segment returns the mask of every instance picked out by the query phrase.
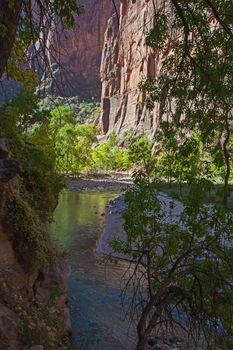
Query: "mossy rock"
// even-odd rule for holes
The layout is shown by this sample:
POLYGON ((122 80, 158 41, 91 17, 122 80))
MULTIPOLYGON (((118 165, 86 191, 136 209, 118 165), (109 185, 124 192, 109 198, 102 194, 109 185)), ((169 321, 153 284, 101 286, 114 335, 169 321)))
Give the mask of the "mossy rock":
POLYGON ((37 213, 28 203, 25 199, 20 196, 16 196, 8 205, 8 209, 7 222, 13 233, 12 238, 13 246, 19 262, 23 267, 26 272, 33 272, 37 271, 46 264, 54 260, 56 253, 50 242, 46 239, 46 235, 41 225, 41 223, 37 213))

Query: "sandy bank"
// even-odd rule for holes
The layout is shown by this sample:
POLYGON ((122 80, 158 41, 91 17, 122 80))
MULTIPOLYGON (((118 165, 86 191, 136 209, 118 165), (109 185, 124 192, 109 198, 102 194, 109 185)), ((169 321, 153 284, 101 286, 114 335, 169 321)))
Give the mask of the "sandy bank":
MULTIPOLYGON (((124 229, 124 220, 122 216, 123 211, 127 208, 124 199, 124 195, 120 195, 114 200, 110 202, 108 207, 106 211, 105 226, 102 235, 97 243, 97 253, 105 255, 110 255, 120 257, 128 260, 128 257, 126 257, 121 254, 117 254, 113 252, 110 246, 110 243, 113 239, 118 238, 123 240, 127 238, 124 229)), ((175 200, 168 195, 164 193, 160 193, 157 195, 161 205, 161 209, 163 216, 161 223, 175 223, 179 222, 181 214, 184 209, 183 205, 178 201, 175 200)))

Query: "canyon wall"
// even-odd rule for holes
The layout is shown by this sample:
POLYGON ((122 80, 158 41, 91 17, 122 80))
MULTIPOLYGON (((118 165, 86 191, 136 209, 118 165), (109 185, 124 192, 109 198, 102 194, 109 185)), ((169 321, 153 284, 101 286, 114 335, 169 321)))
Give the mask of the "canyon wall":
POLYGON ((151 134, 156 126, 159 114, 159 105, 156 105, 153 112, 149 112, 146 108, 145 104, 146 94, 139 89, 139 83, 143 80, 150 77, 153 78, 157 76, 161 67, 162 58, 155 52, 146 45, 146 35, 153 24, 153 1, 139 0, 133 5, 132 0, 121 0, 119 20, 114 14, 108 22, 108 26, 106 31, 102 55, 101 68, 102 94, 102 112, 100 122, 101 129, 104 134, 108 134, 114 131, 119 135, 123 136, 126 131, 131 131, 134 133, 139 133, 146 132, 151 134))
MULTIPOLYGON (((60 32, 58 28, 52 29, 48 37, 47 47, 49 48, 49 61, 53 74, 56 78, 54 82, 51 82, 50 90, 57 95, 70 96, 79 96, 85 99, 96 98, 100 98, 101 91, 100 72, 101 55, 104 39, 104 35, 107 25, 107 21, 115 11, 114 3, 110 0, 83 0, 78 3, 84 7, 84 12, 80 17, 76 16, 76 25, 71 29, 60 32)), ((118 7, 119 0, 115 0, 116 7, 118 7)))
MULTIPOLYGON (((0 350, 16 350, 31 349, 29 350, 55 348, 53 345, 54 339, 59 339, 71 333, 71 325, 69 311, 67 305, 67 286, 71 271, 69 264, 61 257, 57 254, 51 261, 38 268, 31 269, 32 260, 38 255, 39 251, 33 244, 31 235, 33 231, 32 222, 30 224, 26 216, 12 210, 14 204, 23 202, 23 195, 20 190, 20 183, 18 175, 20 171, 20 167, 18 162, 9 158, 9 147, 6 139, 0 138, 0 350), (23 259, 28 259, 28 265, 22 264, 23 259), (23 231, 27 232, 28 237, 23 235, 23 231), (14 225, 12 223, 12 213, 13 215, 14 225), (35 256, 29 258, 30 254, 35 256), (33 345, 41 345, 37 347, 33 345)), ((49 250, 50 244, 46 239, 45 243, 49 250)), ((56 349, 64 349, 64 347, 58 345, 56 349)), ((30 209, 28 208, 28 217, 30 217, 30 209)))
MULTIPOLYGON (((49 29, 47 34, 46 43, 44 43, 44 38, 42 33, 41 43, 38 42, 37 50, 39 50, 39 54, 35 57, 33 51, 31 55, 34 59, 29 60, 30 65, 34 66, 40 77, 46 77, 45 83, 41 85, 41 91, 50 94, 57 96, 78 96, 82 99, 89 100, 93 98, 99 100, 101 95, 100 67, 101 61, 101 56, 104 39, 104 35, 107 25, 108 20, 119 6, 119 0, 82 0, 77 3, 83 5, 84 11, 80 16, 75 16, 75 23, 74 27, 68 30, 62 30, 59 22, 45 24, 49 29), (39 57, 44 55, 45 46, 47 51, 46 54, 47 58, 46 62, 47 68, 45 68, 45 62, 39 57)), ((21 85, 12 80, 4 78, 0 82, 0 106, 6 100, 16 95, 21 85)))

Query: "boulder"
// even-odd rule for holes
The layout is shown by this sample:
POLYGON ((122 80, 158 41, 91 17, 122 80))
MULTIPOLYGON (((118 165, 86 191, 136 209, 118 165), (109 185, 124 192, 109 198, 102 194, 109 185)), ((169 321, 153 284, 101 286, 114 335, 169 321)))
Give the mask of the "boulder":
POLYGON ((54 262, 48 265, 40 272, 38 277, 33 288, 35 293, 35 300, 38 305, 45 306, 49 302, 51 302, 51 294, 53 297, 53 305, 62 312, 64 317, 65 333, 71 334, 71 323, 69 310, 67 306, 68 302, 67 293, 67 289, 68 281, 70 277, 71 273, 71 268, 68 262, 64 259, 59 259, 54 262))
POLYGON ((71 268, 68 262, 64 259, 60 259, 46 266, 40 273, 34 287, 36 300, 41 304, 45 305, 48 301, 48 299, 51 293, 51 290, 56 290, 54 289, 60 290, 58 294, 63 295, 67 293, 67 285, 69 278, 71 274, 71 268))

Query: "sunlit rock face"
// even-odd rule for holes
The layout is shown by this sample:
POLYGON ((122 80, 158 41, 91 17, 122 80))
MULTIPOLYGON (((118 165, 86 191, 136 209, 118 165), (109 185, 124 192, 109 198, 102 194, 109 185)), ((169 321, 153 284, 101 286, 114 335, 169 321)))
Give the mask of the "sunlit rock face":
MULTIPOLYGON (((51 28, 51 32, 48 36, 48 40, 47 45, 50 49, 48 55, 49 62, 54 76, 56 78, 54 82, 51 81, 48 87, 50 91, 57 95, 70 96, 79 96, 85 99, 100 98, 101 93, 100 70, 101 56, 104 39, 104 35, 107 25, 108 20, 116 10, 113 1, 109 0, 84 0, 77 2, 84 6, 84 13, 80 16, 76 16, 76 25, 71 29, 60 32, 60 29, 51 28)), ((115 0, 116 7, 118 7, 119 0, 115 0)))
POLYGON ((102 93, 102 103, 101 128, 104 134, 110 133, 114 130, 119 135, 123 135, 126 131, 130 130, 136 133, 144 132, 152 133, 156 126, 159 114, 159 106, 156 106, 154 112, 148 112, 145 105, 145 101, 146 97, 145 93, 141 92, 138 85, 144 79, 157 76, 161 67, 161 57, 146 45, 146 35, 152 26, 153 22, 153 1, 138 0, 134 5, 131 0, 121 0, 119 21, 115 14, 108 22, 108 26, 105 34, 105 38, 102 56, 101 69, 102 93))

